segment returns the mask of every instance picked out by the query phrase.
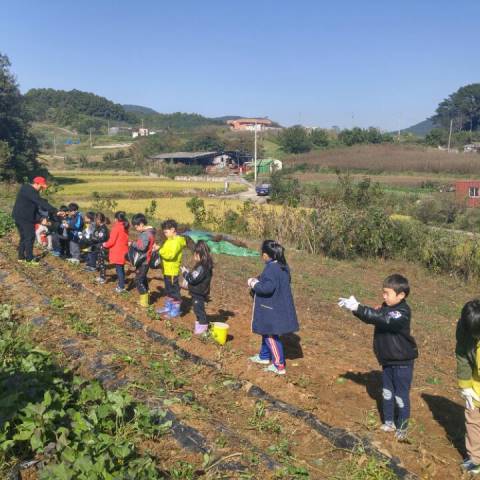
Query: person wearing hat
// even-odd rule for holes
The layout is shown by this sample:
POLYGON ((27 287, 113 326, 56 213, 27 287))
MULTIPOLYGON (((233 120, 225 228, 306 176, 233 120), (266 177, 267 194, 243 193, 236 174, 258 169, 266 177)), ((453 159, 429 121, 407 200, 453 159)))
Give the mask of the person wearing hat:
POLYGON ((12 215, 19 233, 20 239, 18 247, 18 261, 25 262, 35 265, 39 263, 34 259, 33 252, 33 248, 35 237, 35 223, 37 222, 41 210, 50 214, 61 214, 58 209, 49 204, 47 201, 40 196, 39 191, 47 188, 47 183, 44 177, 38 176, 33 179, 32 184, 23 184, 18 192, 13 209, 12 215))

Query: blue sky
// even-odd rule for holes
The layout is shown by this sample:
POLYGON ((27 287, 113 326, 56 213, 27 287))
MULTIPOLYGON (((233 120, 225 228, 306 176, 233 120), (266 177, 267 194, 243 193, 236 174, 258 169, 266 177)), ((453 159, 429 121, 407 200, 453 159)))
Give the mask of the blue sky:
POLYGON ((36 86, 91 91, 120 103, 130 103, 148 106, 162 112, 184 111, 213 116, 229 114, 267 116, 286 125, 300 123, 310 126, 377 126, 387 130, 409 126, 431 115, 440 101, 462 85, 480 81, 480 64, 478 60, 478 23, 480 16, 480 0, 402 0, 347 0, 327 1, 247 0, 242 1, 212 0, 143 1, 105 0, 62 1, 16 0, 3 9, 0 32, 0 51, 9 55, 23 92, 36 86))

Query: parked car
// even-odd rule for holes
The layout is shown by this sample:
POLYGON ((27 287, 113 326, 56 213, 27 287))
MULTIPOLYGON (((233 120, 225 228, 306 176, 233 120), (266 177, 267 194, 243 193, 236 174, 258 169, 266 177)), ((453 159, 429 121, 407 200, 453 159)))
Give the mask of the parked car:
POLYGON ((271 185, 269 184, 261 184, 256 187, 256 192, 258 196, 266 196, 270 195, 271 191, 271 185))

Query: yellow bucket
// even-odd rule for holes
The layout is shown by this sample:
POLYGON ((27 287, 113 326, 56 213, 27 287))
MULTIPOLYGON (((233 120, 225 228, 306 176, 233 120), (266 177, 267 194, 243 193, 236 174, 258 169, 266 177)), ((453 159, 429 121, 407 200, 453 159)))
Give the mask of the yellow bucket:
POLYGON ((229 325, 225 323, 221 322, 213 322, 211 325, 211 334, 214 340, 221 345, 225 344, 227 340, 229 325))

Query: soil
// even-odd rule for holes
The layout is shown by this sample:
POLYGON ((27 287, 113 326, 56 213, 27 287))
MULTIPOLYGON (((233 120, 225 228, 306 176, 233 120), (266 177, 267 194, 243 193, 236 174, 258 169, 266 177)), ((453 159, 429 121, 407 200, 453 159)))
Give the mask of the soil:
MULTIPOLYGON (((211 341, 191 337, 194 319, 188 294, 183 291, 182 317, 170 322, 156 319, 152 312, 139 308, 134 286, 124 295, 114 295, 115 280, 113 270, 108 270, 109 281, 104 285, 96 285, 93 276, 56 258, 46 257, 38 269, 17 266, 12 245, 16 240, 0 242, 0 268, 9 274, 10 296, 31 317, 45 316, 49 319, 36 333, 53 351, 61 351, 86 376, 95 376, 88 364, 102 352, 101 360, 116 367, 115 381, 124 379, 141 399, 161 398, 178 420, 199 431, 219 458, 237 453, 254 478, 272 478, 275 465, 286 461, 270 448, 288 438, 295 464, 310 469, 310 478, 332 478, 341 462, 349 460, 348 453, 332 446, 327 439, 298 418, 269 408, 267 417, 281 424, 281 433, 262 431, 254 423, 255 400, 247 391, 253 383, 275 398, 305 410, 326 424, 344 429, 372 442, 375 447, 421 478, 430 479, 462 479, 458 465, 463 457, 463 406, 456 390, 454 357, 455 325, 462 305, 476 295, 476 286, 448 276, 437 276, 415 265, 396 262, 372 261, 340 262, 296 252, 289 252, 297 310, 301 324, 301 331, 285 339, 288 374, 284 377, 274 377, 246 360, 259 349, 259 338, 250 332, 251 302, 245 279, 260 273, 262 266, 258 259, 217 256, 211 298, 206 311, 210 320, 230 323, 229 340, 223 348, 211 341), (362 302, 375 305, 381 302, 381 284, 384 277, 393 272, 405 274, 410 280, 412 293, 409 299, 413 312, 413 331, 420 349, 412 392, 412 421, 409 443, 397 443, 391 435, 378 432, 381 395, 381 372, 372 351, 372 329, 336 306, 337 297, 353 294, 362 302), (152 341, 151 331, 156 331, 183 349, 213 364, 192 363, 167 345, 152 341), (79 335, 66 320, 66 311, 75 313, 96 330, 96 336, 79 335), (61 312, 55 311, 32 291, 32 285, 38 286, 46 297, 60 297, 66 305, 61 312), (65 339, 75 339, 75 347, 85 353, 76 360, 65 349, 65 339), (125 327, 125 312, 142 322, 142 330, 133 331, 125 327), (172 370, 173 379, 155 370, 155 360, 167 361, 172 370), (122 308, 123 314, 97 302, 96 295, 122 308), (71 288, 62 274, 86 288, 71 288), (25 286, 25 275, 34 283, 25 286), (189 401, 177 400, 189 394, 189 401), (239 380, 242 388, 235 389, 239 380)), ((150 271, 152 299, 156 306, 161 305, 163 289, 161 271, 150 271)))

